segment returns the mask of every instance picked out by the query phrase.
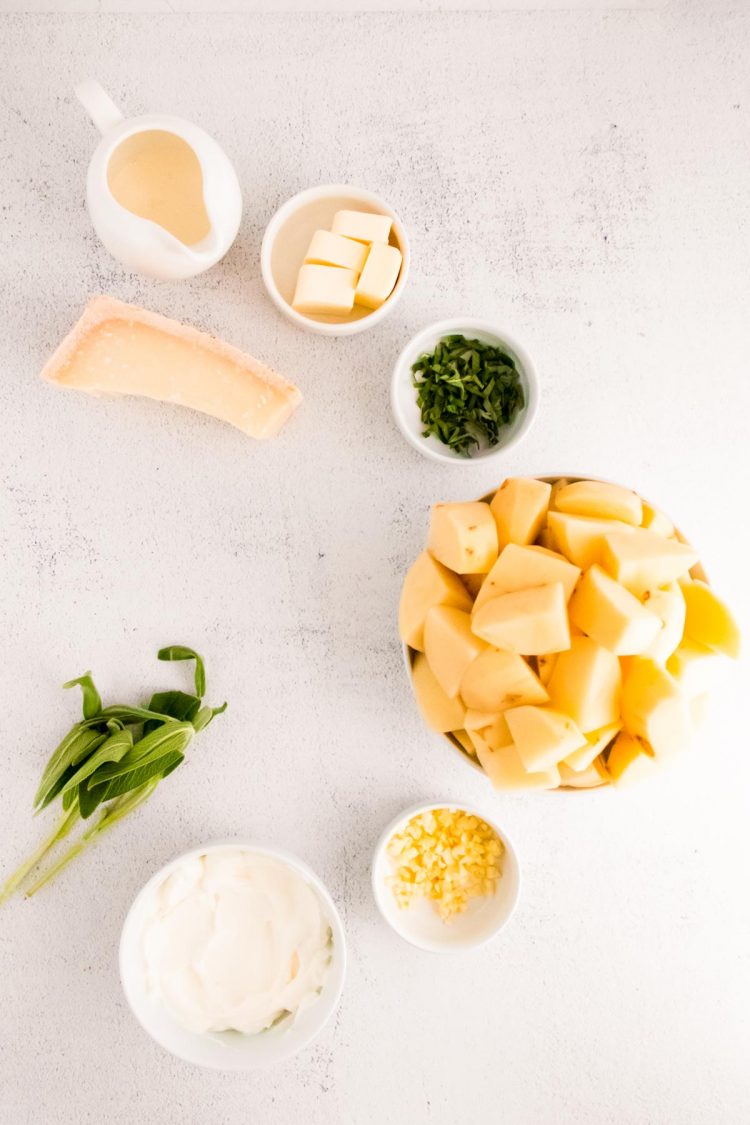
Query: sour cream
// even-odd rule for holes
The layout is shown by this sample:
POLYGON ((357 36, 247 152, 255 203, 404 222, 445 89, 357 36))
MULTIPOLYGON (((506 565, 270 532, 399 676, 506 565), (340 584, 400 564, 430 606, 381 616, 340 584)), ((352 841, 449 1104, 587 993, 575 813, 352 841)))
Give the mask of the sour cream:
POLYGON ((149 993, 160 1001, 183 1028, 195 1033, 233 1030, 251 1035, 264 1030, 286 1015, 293 1016, 317 1000, 331 962, 331 930, 316 892, 295 870, 280 860, 245 850, 229 848, 186 859, 157 887, 147 908, 142 933, 142 947, 149 993))

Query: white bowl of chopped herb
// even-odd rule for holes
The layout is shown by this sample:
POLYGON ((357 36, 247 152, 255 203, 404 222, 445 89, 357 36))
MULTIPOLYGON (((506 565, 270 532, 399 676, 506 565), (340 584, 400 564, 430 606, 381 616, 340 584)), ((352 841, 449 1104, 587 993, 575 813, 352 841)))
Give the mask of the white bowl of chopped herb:
POLYGON ((401 352, 394 367, 391 390, 391 404, 395 421, 407 441, 424 456, 443 463, 464 464, 499 457, 517 445, 532 425, 538 407, 539 387, 535 368, 527 352, 511 335, 487 321, 469 318, 453 318, 430 325, 413 337, 401 352))

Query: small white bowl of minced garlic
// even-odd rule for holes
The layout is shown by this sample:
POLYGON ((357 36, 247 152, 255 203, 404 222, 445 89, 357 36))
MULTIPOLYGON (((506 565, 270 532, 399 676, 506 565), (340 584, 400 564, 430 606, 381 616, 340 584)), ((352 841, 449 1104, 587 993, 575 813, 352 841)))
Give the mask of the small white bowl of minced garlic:
POLYGON ((333 901, 319 878, 299 859, 277 849, 242 843, 227 842, 208 845, 182 854, 153 876, 138 894, 127 915, 120 944, 120 974, 127 1001, 140 1024, 163 1048, 191 1063, 215 1069, 246 1070, 277 1063, 299 1051, 318 1035, 338 1005, 347 964, 343 926, 333 901))
POLYGON ((489 817, 475 808, 449 802, 438 802, 407 808, 386 827, 376 846, 372 868, 372 884, 376 903, 385 921, 406 941, 429 952, 457 952, 486 944, 502 930, 514 912, 520 892, 520 870, 516 852, 504 831, 489 817))

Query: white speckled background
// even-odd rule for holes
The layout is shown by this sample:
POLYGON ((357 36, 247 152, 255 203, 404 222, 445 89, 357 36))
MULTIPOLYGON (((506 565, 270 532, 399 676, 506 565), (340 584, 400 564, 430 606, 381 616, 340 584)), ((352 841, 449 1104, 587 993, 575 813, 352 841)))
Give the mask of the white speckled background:
POLYGON ((425 322, 463 311, 507 324, 538 360, 544 399, 535 430, 507 463, 507 473, 585 471, 630 483, 669 510, 702 550, 710 574, 748 622, 748 278, 750 274, 750 8, 684 0, 663 11, 416 14, 5 15, 0 26, 0 291, 4 320, 0 415, 0 604, 5 688, 0 726, 5 766, 0 792, 2 869, 13 867, 42 834, 29 806, 42 763, 77 711, 59 683, 91 667, 106 697, 143 696, 156 684, 182 684, 184 670, 155 664, 155 649, 170 641, 194 645, 207 655, 210 699, 231 704, 156 798, 34 900, 11 902, 0 914, 0 1122, 4 1125, 240 1125, 458 1125, 479 1120, 519 1125, 737 1125, 749 1119, 748 755, 742 672, 728 679, 700 748, 665 782, 631 793, 498 797, 427 734, 415 717, 393 622, 402 573, 422 544, 430 502, 479 495, 498 481, 483 467, 454 470, 423 462, 401 439, 389 418, 388 377, 397 349, 425 322), (350 939, 351 971, 340 1013, 313 1047, 276 1071, 243 1075, 204 1074, 165 1055, 134 1023, 119 989, 115 950, 127 904, 148 875, 181 849, 234 833, 294 849, 322 874, 341 906, 350 939), (96 75, 128 113, 164 108, 202 123, 235 159, 247 201, 240 236, 224 263, 193 281, 161 285, 124 274, 93 237, 83 202, 85 169, 97 138, 71 93, 76 80, 96 75), (300 385, 307 401, 276 443, 259 445, 209 419, 142 401, 103 402, 55 391, 35 378, 45 358, 94 292, 108 292, 203 326, 272 363, 300 385), (371 849, 383 823, 408 802, 435 796, 487 801, 518 845, 526 881, 517 919, 494 946, 444 961, 406 947, 379 921, 367 882, 371 849), (301 334, 280 318, 263 293, 257 256, 264 225, 277 205, 299 188, 336 179, 376 189, 399 210, 413 237, 412 283, 392 318, 372 334, 335 342, 301 334))

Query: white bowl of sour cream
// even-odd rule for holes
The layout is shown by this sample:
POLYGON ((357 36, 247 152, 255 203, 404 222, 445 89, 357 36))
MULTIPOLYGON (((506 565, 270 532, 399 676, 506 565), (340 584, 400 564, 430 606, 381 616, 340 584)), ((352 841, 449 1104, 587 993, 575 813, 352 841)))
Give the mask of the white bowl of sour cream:
POLYGON ((140 891, 126 916, 120 944, 120 974, 127 1002, 144 1029, 165 1049, 191 1063, 216 1069, 239 1070, 265 1066, 282 1060, 302 1049, 320 1032, 339 1003, 346 969, 345 934, 336 906, 319 878, 301 860, 280 850, 242 842, 220 842, 188 851, 158 871, 140 891))

